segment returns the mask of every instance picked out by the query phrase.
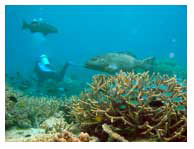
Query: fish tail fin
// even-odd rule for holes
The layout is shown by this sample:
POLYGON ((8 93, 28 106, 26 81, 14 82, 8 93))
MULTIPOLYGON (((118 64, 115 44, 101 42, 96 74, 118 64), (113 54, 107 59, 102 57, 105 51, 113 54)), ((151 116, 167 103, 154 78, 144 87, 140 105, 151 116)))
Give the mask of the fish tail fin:
POLYGON ((143 60, 143 68, 148 69, 152 69, 154 64, 155 58, 156 57, 151 56, 153 57, 149 57, 143 60))
POLYGON ((29 27, 29 24, 24 20, 23 19, 22 29, 25 29, 29 27))

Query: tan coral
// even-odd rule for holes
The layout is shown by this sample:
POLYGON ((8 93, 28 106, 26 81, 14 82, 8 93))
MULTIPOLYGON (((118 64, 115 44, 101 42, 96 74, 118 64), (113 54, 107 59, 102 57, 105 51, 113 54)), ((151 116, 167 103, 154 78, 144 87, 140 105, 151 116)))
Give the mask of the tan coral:
POLYGON ((90 140, 90 136, 86 133, 81 132, 79 137, 77 137, 71 133, 67 131, 64 131, 60 133, 55 137, 54 141, 57 142, 89 142, 90 140))
POLYGON ((106 124, 111 127, 117 128, 120 131, 112 131, 119 135, 124 133, 126 140, 131 140, 131 136, 134 140, 134 135, 138 138, 156 138, 160 141, 186 141, 186 110, 187 106, 186 103, 187 97, 185 83, 181 85, 177 82, 176 77, 171 77, 154 73, 151 75, 147 72, 135 74, 134 72, 128 73, 121 72, 114 76, 107 76, 103 75, 99 76, 94 76, 91 84, 90 85, 91 89, 81 93, 79 100, 73 100, 71 114, 79 124, 80 123, 83 131, 87 131, 91 134, 95 134, 97 136, 102 137, 102 140, 106 138, 105 132, 102 128, 106 122, 106 124), (181 99, 181 102, 173 101, 173 100, 181 99), (178 110, 181 106, 185 110, 178 110), (128 134, 125 133, 126 130, 130 130, 128 134))
POLYGON ((15 126, 21 128, 39 127, 39 124, 43 121, 57 113, 61 112, 60 111, 61 106, 64 105, 64 102, 55 97, 48 97, 44 96, 42 97, 28 96, 21 92, 22 91, 15 90, 9 86, 7 85, 6 84, 5 99, 5 110, 5 114, 6 128, 9 128, 15 126))
POLYGON ((127 140, 123 137, 117 133, 112 130, 108 125, 104 124, 103 123, 102 127, 105 132, 109 134, 109 138, 110 137, 114 139, 122 142, 128 142, 128 140, 127 140))
POLYGON ((89 136, 89 135, 90 134, 81 132, 80 135, 79 139, 80 139, 81 142, 89 142, 89 138, 90 140, 89 136))

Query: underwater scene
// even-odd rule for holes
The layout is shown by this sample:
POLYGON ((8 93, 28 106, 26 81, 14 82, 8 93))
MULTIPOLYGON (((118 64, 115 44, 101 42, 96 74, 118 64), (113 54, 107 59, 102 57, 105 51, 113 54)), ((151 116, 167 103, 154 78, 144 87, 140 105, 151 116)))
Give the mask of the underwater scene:
POLYGON ((66 5, 62 6, 24 5, 6 5, 5 25, 6 29, 5 36, 5 121, 5 141, 10 142, 187 142, 187 7, 183 5, 89 5, 66 5))

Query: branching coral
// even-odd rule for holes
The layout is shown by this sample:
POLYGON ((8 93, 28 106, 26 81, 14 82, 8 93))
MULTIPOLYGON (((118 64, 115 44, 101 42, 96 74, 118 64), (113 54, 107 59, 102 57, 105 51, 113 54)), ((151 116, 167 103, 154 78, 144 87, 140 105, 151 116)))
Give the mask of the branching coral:
POLYGON ((63 117, 63 114, 65 113, 61 112, 59 113, 58 113, 45 120, 45 121, 40 124, 40 128, 43 128, 44 129, 46 133, 56 133, 60 132, 64 130, 69 131, 76 133, 76 132, 79 133, 80 133, 75 124, 73 123, 68 124, 63 117))
POLYGON ((60 108, 65 106, 62 105, 64 105, 62 100, 58 100, 53 97, 39 97, 27 96, 21 93, 19 94, 17 93, 19 92, 12 89, 8 86, 6 86, 5 101, 6 99, 6 109, 5 114, 6 128, 13 127, 11 126, 16 126, 22 128, 26 128, 35 127, 33 128, 39 127, 40 123, 57 113, 61 110, 64 110, 60 108))
POLYGON ((119 135, 119 134, 114 132, 108 125, 104 124, 103 123, 102 127, 105 132, 109 134, 110 139, 115 139, 122 142, 128 142, 128 140, 127 140, 123 137, 119 135))
POLYGON ((187 94, 186 81, 178 82, 175 77, 170 77, 167 75, 154 74, 150 75, 147 72, 136 74, 132 72, 128 73, 121 72, 115 76, 94 76, 93 79, 92 84, 89 84, 90 88, 81 93, 79 100, 72 99, 72 109, 71 114, 80 124, 83 131, 87 131, 91 135, 95 135, 101 139, 101 141, 107 141, 108 137, 111 133, 118 137, 116 140, 122 141, 122 138, 129 141, 132 141, 137 138, 155 138, 159 141, 186 141, 187 137, 186 116, 186 106, 187 94), (110 129, 104 129, 106 128, 112 128, 110 129))
POLYGON ((159 72, 161 74, 167 74, 171 76, 173 76, 175 74, 180 77, 187 78, 187 72, 185 67, 178 65, 178 63, 173 59, 168 58, 168 59, 157 60, 155 61, 154 70, 155 72, 159 72))

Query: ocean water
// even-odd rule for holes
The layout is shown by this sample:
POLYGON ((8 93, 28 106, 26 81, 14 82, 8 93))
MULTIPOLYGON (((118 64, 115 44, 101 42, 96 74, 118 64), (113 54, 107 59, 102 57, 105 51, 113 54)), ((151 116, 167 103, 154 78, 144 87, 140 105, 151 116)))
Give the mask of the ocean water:
POLYGON ((10 75, 15 75, 18 71, 23 77, 27 78, 33 74, 33 70, 35 63, 41 54, 46 54, 50 59, 53 65, 63 65, 66 61, 70 61, 81 66, 71 66, 67 71, 74 78, 81 80, 83 84, 91 80, 91 76, 103 72, 87 69, 82 66, 87 60, 94 56, 110 52, 130 52, 134 54, 140 59, 150 56, 154 56, 158 60, 169 59, 176 62, 177 65, 181 67, 186 71, 187 59, 187 33, 186 14, 187 16, 186 6, 124 6, 119 6, 6 6, 6 73, 10 75), (51 34, 44 36, 40 33, 32 33, 28 30, 22 30, 22 21, 24 20, 30 23, 34 19, 40 19, 43 21, 56 27, 60 31, 56 34, 51 34))
MULTIPOLYGON (((176 88, 181 88, 180 95, 172 93, 172 86, 165 83, 158 86, 152 82, 145 87, 144 90, 158 91, 161 92, 161 99, 167 99, 172 98, 175 103, 177 109, 181 107, 183 119, 186 117, 186 93, 187 65, 187 6, 163 5, 152 6, 121 5, 96 5, 92 6, 88 5, 50 6, 12 6, 6 5, 6 35, 5 63, 6 73, 6 84, 17 91, 21 91, 25 93, 25 98, 29 97, 29 100, 23 100, 23 97, 17 96, 7 91, 6 102, 11 102, 13 107, 7 110, 6 121, 6 128, 16 127, 20 128, 36 128, 45 120, 53 116, 55 114, 45 116, 42 109, 47 109, 51 113, 58 113, 62 109, 65 120, 69 122, 71 118, 65 116, 72 107, 68 107, 65 111, 58 101, 53 106, 45 101, 40 110, 42 112, 41 119, 35 113, 39 110, 32 111, 37 107, 42 104, 34 98, 42 96, 55 99, 53 96, 62 97, 67 96, 68 98, 74 95, 79 96, 81 91, 86 90, 91 82, 93 76, 99 74, 109 74, 99 70, 88 69, 84 67, 85 63, 93 57, 113 52, 127 52, 137 56, 135 57, 142 60, 150 56, 154 58, 153 68, 148 71, 157 72, 171 76, 177 76, 176 88), (35 67, 37 62, 42 54, 47 55, 53 68, 57 70, 62 68, 67 61, 71 63, 67 69, 62 81, 58 83, 48 81, 45 86, 37 77, 35 73, 35 67), (33 33, 28 29, 22 29, 23 21, 30 23, 35 19, 53 26, 58 29, 58 33, 50 34, 45 36, 41 33, 33 33), (30 99, 34 100, 34 105, 32 101, 32 104, 30 99), (25 104, 30 106, 25 108, 25 104), (56 107, 53 111, 52 107, 56 107), (31 115, 34 111, 35 115, 31 115)), ((104 116, 97 116, 90 119, 100 123, 104 120, 104 116)), ((160 108, 157 104, 161 106, 167 102, 153 101, 150 105, 160 108)), ((121 108, 121 112, 127 108, 119 98, 117 103, 121 108)), ((131 98, 138 104, 135 96, 139 95, 137 88, 134 94, 131 98)), ((107 94, 113 96, 115 83, 107 94)), ((122 97, 126 95, 124 90, 120 90, 122 97)), ((133 80, 132 86, 139 81, 133 80)), ((100 104, 105 98, 98 99, 100 104)), ((141 98, 148 98, 146 94, 141 98)), ((85 131, 89 133, 93 128, 85 131)), ((114 64, 109 67, 116 68, 114 64)), ((135 72, 140 72, 135 67, 135 72)), ((14 136, 11 132, 8 136, 14 136)), ((126 84, 130 80, 125 80, 126 84)), ((183 135, 183 140, 185 140, 184 136, 186 132, 183 135)))
POLYGON ((41 49, 59 63, 64 63, 64 61, 70 59, 78 63, 82 63, 90 57, 99 54, 112 51, 130 51, 135 53, 139 57, 154 56, 157 58, 167 58, 170 52, 175 52, 175 58, 180 65, 186 65, 186 29, 186 6, 6 6, 6 72, 13 73, 17 70, 26 73, 30 70, 35 58, 42 52, 41 49), (30 23, 35 18, 42 18, 44 21, 57 27, 59 31, 59 34, 48 35, 43 43, 40 43, 33 41, 33 35, 28 31, 21 30, 23 18, 30 23))

